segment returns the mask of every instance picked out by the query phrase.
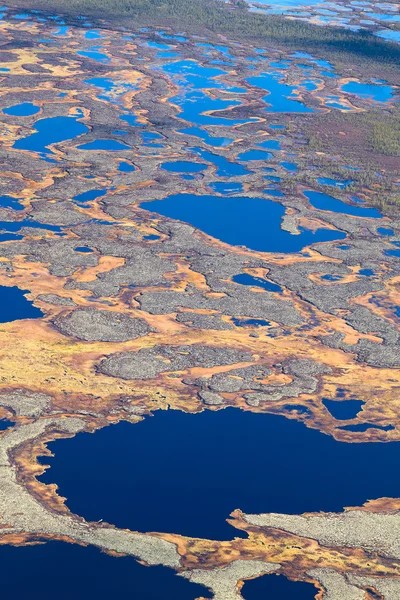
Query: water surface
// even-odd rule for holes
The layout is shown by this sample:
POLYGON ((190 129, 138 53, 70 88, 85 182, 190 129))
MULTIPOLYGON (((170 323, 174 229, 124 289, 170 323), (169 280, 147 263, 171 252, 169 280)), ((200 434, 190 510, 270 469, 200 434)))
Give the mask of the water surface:
POLYGON ((293 235, 281 229, 281 220, 285 211, 284 207, 277 202, 263 198, 259 198, 236 196, 221 196, 185 194, 176 194, 161 200, 140 203, 140 207, 174 219, 185 221, 208 234, 226 243, 234 245, 243 245, 254 250, 273 252, 299 252, 305 247, 313 243, 342 239, 346 236, 343 232, 329 229, 319 229, 314 232, 310 230, 301 229, 299 235, 293 235))
POLYGON ((241 591, 244 600, 313 600, 316 596, 317 590, 314 585, 304 582, 294 582, 287 579, 282 575, 271 574, 246 581, 241 591))
POLYGON ((381 218, 382 216, 380 212, 375 208, 362 207, 348 204, 340 200, 321 192, 311 191, 313 190, 308 190, 303 193, 308 199, 311 205, 318 210, 322 210, 354 216, 357 216, 367 218, 381 218))
POLYGON ((172 600, 194 600, 200 596, 211 597, 207 589, 176 575, 173 570, 160 566, 145 567, 130 557, 112 557, 91 546, 85 547, 58 542, 49 542, 39 545, 22 547, 0 546, 0 559, 3 571, 7 575, 2 583, 2 598, 28 598, 32 600, 88 600, 92 599, 103 600, 130 598, 134 600, 160 600, 164 598, 172 600), (46 578, 44 582, 40 574, 46 578))
POLYGON ((232 528, 225 520, 234 509, 239 508, 248 513, 279 512, 293 514, 318 511, 340 512, 346 506, 359 506, 369 499, 383 497, 400 497, 400 479, 393 476, 393 465, 400 461, 400 443, 343 443, 293 420, 278 415, 258 414, 228 408, 220 411, 207 411, 194 415, 172 410, 161 411, 137 424, 121 423, 107 427, 93 434, 81 433, 71 439, 52 442, 49 447, 56 457, 44 457, 43 462, 52 466, 39 478, 47 483, 58 483, 60 495, 67 498, 67 506, 75 513, 91 521, 102 519, 118 526, 140 531, 172 532, 197 537, 222 540, 244 535, 232 528))
POLYGON ((22 290, 15 286, 11 287, 4 286, 0 286, 0 323, 8 323, 16 320, 38 318, 44 315, 41 310, 33 305, 33 303, 24 296, 29 293, 29 290, 22 290))

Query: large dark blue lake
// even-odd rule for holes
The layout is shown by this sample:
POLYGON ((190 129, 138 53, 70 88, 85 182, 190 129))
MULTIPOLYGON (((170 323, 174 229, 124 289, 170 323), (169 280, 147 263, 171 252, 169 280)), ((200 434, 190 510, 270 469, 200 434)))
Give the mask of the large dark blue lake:
POLYGON ((299 513, 310 511, 340 511, 347 506, 359 506, 369 499, 400 496, 400 483, 393 470, 400 460, 400 443, 341 443, 296 421, 275 415, 251 413, 229 408, 221 411, 207 411, 194 415, 171 410, 161 411, 137 424, 121 423, 107 427, 93 434, 82 433, 71 439, 52 442, 48 446, 55 456, 42 461, 52 466, 39 478, 46 483, 57 483, 61 495, 67 498, 67 505, 72 511, 90 521, 102 519, 119 527, 145 532, 172 532, 195 537, 224 540, 245 535, 225 522, 232 510, 239 508, 248 513, 276 512, 299 513))
POLYGON ((27 290, 21 290, 17 287, 0 286, 0 323, 5 323, 21 319, 36 318, 43 316, 42 311, 26 298, 24 294, 30 293, 27 290))
POLYGON ((117 558, 103 553, 97 548, 66 544, 61 542, 50 542, 42 545, 22 547, 0 546, 0 560, 3 572, 7 574, 2 583, 2 595, 3 599, 20 598, 28 598, 32 600, 53 600, 56 596, 57 600, 88 600, 93 599, 100 600, 121 599, 129 596, 132 600, 159 600, 163 598, 177 600, 194 600, 200 596, 211 597, 207 589, 178 576, 169 568, 158 566, 147 567, 140 564, 130 557, 117 558))
POLYGON ((244 600, 314 600, 317 590, 312 584, 303 582, 294 582, 287 579, 283 575, 270 574, 246 581, 241 591, 244 600))
POLYGON ((226 243, 233 245, 243 245, 253 250, 271 252, 299 252, 305 247, 313 243, 329 241, 346 238, 342 231, 321 228, 314 232, 310 230, 301 229, 299 235, 293 235, 281 229, 281 220, 285 211, 284 207, 279 203, 263 198, 202 195, 186 194, 176 194, 161 200, 140 203, 141 208, 172 218, 187 222, 208 234, 226 243))

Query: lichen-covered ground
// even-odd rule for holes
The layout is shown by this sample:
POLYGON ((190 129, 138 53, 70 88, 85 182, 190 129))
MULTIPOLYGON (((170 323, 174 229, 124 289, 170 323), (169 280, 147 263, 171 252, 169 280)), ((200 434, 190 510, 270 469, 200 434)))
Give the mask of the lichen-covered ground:
MULTIPOLYGON (((324 115, 340 119, 343 113, 389 115, 396 110, 397 89, 392 82, 365 82, 355 71, 336 73, 334 66, 309 55, 293 56, 269 47, 254 49, 222 39, 194 39, 152 31, 131 32, 68 26, 57 20, 6 16, 0 22, 1 189, 0 194, 0 286, 18 286, 43 313, 43 318, 14 320, 0 325, 0 404, 2 417, 14 423, 1 434, 0 505, 1 543, 16 544, 49 539, 96 545, 106 551, 131 555, 150 565, 164 564, 213 590, 216 600, 239 599, 243 580, 277 570, 294 580, 314 582, 324 600, 400 598, 400 499, 377 498, 339 514, 248 515, 238 511, 229 516, 233 528, 246 531, 249 537, 223 542, 160 533, 140 534, 102 523, 89 523, 69 512, 54 486, 46 486, 35 478, 44 468, 36 462, 49 441, 124 420, 134 423, 157 410, 174 409, 190 412, 235 407, 239 410, 281 414, 347 443, 399 441, 400 333, 400 221, 395 206, 400 178, 399 159, 351 142, 357 134, 364 142, 369 134, 352 122, 348 129, 316 130, 324 115), (285 207, 280 227, 268 235, 297 240, 310 231, 332 233, 331 241, 307 245, 298 251, 269 251, 267 235, 256 248, 229 244, 183 222, 152 212, 151 202, 179 194, 239 198, 246 213, 246 199, 257 198, 285 207), (364 401, 362 409, 352 420, 338 420, 330 413, 322 399, 353 400, 364 401), (315 208, 306 193, 311 189, 344 202, 340 211, 315 208), (337 151, 308 145, 310 133, 321 141, 327 135, 337 151), (354 93, 360 83, 369 83, 375 93, 354 93), (170 170, 163 164, 182 161, 191 165, 170 170), (23 115, 8 108, 30 104, 23 115), (247 284, 236 282, 237 275, 248 275, 247 284), (281 102, 290 107, 280 113, 281 102), (266 74, 271 89, 264 88, 266 74)), ((255 208, 254 227, 260 226, 255 208)))

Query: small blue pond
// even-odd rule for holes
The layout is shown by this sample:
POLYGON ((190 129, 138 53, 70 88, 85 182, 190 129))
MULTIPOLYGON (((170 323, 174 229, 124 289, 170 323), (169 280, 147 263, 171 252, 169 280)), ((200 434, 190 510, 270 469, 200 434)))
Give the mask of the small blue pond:
POLYGON ((159 600, 163 598, 177 600, 194 600, 202 596, 210 599, 211 596, 207 589, 178 576, 169 568, 158 566, 147 567, 140 564, 131 557, 113 557, 92 546, 85 547, 58 542, 50 542, 38 545, 22 547, 0 546, 0 561, 7 576, 2 584, 3 598, 14 598, 18 586, 18 597, 36 600, 54 600, 55 594, 58 600, 87 600, 91 599, 102 600, 119 599, 130 597, 134 600, 159 600), (45 586, 37 573, 45 573, 46 582, 45 586))
POLYGON ((86 246, 80 246, 73 249, 77 252, 82 253, 93 253, 93 249, 90 248, 86 246))
POLYGON ((243 318, 236 317, 232 317, 232 321, 235 326, 240 327, 261 327, 270 326, 270 322, 263 319, 254 319, 245 317, 243 318))
POLYGON ((386 102, 392 98, 394 91, 392 87, 387 85, 369 84, 362 83, 354 81, 350 81, 342 86, 342 91, 356 95, 363 98, 370 98, 376 101, 382 102, 386 102))
POLYGON ((20 150, 24 150, 39 153, 42 157, 53 153, 48 147, 52 144, 58 143, 75 138, 83 134, 88 132, 88 128, 82 123, 76 120, 84 115, 79 111, 76 117, 68 117, 62 116, 46 118, 36 121, 34 127, 37 131, 25 137, 18 140, 14 143, 13 148, 20 150))
POLYGON ((378 233, 383 236, 389 236, 389 237, 394 235, 394 233, 393 229, 389 228, 377 228, 378 233))
POLYGON ((332 400, 324 398, 323 403, 328 410, 335 419, 340 420, 349 420, 355 418, 360 411, 365 403, 364 401, 356 400, 332 400))
POLYGON ((248 513, 277 512, 291 514, 320 511, 341 512, 345 506, 360 506, 368 499, 400 496, 400 480, 393 476, 393 465, 400 461, 400 443, 343 443, 303 424, 277 415, 254 413, 228 408, 224 410, 190 414, 172 410, 160 411, 136 425, 124 422, 106 427, 94 434, 80 433, 72 439, 56 440, 48 445, 55 457, 44 457, 41 462, 52 465, 39 479, 47 483, 57 483, 60 495, 67 498, 67 506, 75 513, 90 521, 104 520, 117 526, 143 532, 172 532, 195 537, 224 540, 247 535, 232 528, 226 521, 232 511, 239 508, 248 513), (298 467, 307 463, 307 470, 298 467))
POLYGON ((319 178, 318 177, 317 182, 322 185, 326 185, 336 187, 340 189, 344 189, 350 185, 353 181, 351 180, 338 180, 330 178, 328 178, 322 177, 324 178, 319 178))
POLYGON ((271 292, 282 293, 282 288, 278 285, 274 283, 259 277, 252 276, 248 274, 243 273, 233 277, 232 281, 239 284, 244 285, 255 287, 260 287, 266 290, 271 292))
POLYGON ((41 111, 39 106, 29 102, 25 102, 3 109, 3 113, 8 115, 15 116, 30 116, 36 114, 41 111))
POLYGON ((218 137, 214 137, 209 134, 206 130, 196 127, 190 127, 178 131, 178 133, 181 133, 198 137, 204 141, 208 145, 215 147, 224 147, 230 144, 233 140, 233 138, 218 137))
POLYGON ((251 171, 247 170, 243 165, 230 161, 223 156, 196 147, 194 148, 190 148, 191 151, 199 155, 202 159, 212 163, 217 169, 215 174, 219 177, 229 177, 242 176, 250 173, 251 171))
POLYGON ((140 203, 141 208, 175 219, 185 221, 208 234, 229 244, 246 246, 251 249, 262 251, 277 252, 299 252, 306 246, 314 243, 346 238, 343 232, 327 229, 320 229, 314 232, 302 229, 299 235, 293 235, 281 229, 281 220, 285 211, 284 207, 280 204, 264 198, 237 197, 185 194, 176 194, 164 199, 140 203))
POLYGON ((126 122, 129 126, 134 127, 141 126, 141 124, 138 120, 138 117, 134 115, 129 114, 127 115, 123 115, 119 117, 120 119, 121 120, 126 122))
POLYGON ((124 173, 128 173, 133 172, 136 170, 134 165, 133 165, 123 161, 119 163, 118 168, 119 171, 124 173))
POLYGON ((77 54, 83 57, 91 59, 101 63, 109 63, 110 59, 106 54, 101 52, 94 48, 91 50, 78 52, 77 54))
POLYGON ((238 155, 237 159, 241 161, 256 161, 269 160, 269 159, 273 158, 273 154, 264 150, 258 150, 252 149, 238 155))
POLYGON ((164 170, 175 173, 198 173, 208 168, 206 164, 197 163, 189 161, 176 161, 174 162, 167 162, 162 164, 161 167, 164 170))
POLYGON ((281 575, 270 574, 246 581, 241 591, 244 600, 314 600, 316 596, 317 590, 312 584, 304 582, 294 582, 287 579, 281 575))
POLYGON ((90 201, 94 200, 99 197, 101 197, 107 194, 107 189, 94 189, 79 194, 74 197, 73 200, 79 204, 82 203, 86 203, 90 201))
POLYGON ((13 286, 13 287, 0 286, 0 323, 6 323, 17 320, 32 318, 38 318, 44 315, 42 311, 34 306, 24 295, 30 292, 27 290, 21 290, 17 287, 13 286))
POLYGON ((281 145, 279 141, 280 140, 271 139, 269 139, 256 145, 265 149, 279 150, 281 149, 281 145))
POLYGON ((375 208, 369 208, 351 205, 321 192, 308 190, 303 193, 308 199, 311 205, 318 210, 322 210, 354 216, 369 218, 381 218, 382 216, 380 212, 375 208))
POLYGON ((224 182, 212 182, 208 185, 214 193, 226 195, 235 194, 241 193, 243 188, 243 184, 239 182, 226 183, 224 182))
POLYGON ((82 150, 91 151, 91 150, 96 151, 118 151, 129 150, 130 146, 127 145, 115 140, 105 139, 95 140, 91 142, 84 144, 78 146, 78 149, 82 150))

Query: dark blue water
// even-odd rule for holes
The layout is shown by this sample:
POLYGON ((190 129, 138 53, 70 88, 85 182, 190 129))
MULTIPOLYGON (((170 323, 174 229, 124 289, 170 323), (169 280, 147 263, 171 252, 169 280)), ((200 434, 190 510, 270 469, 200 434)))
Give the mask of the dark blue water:
POLYGON ((234 86, 227 86, 223 81, 215 78, 225 74, 226 71, 214 67, 204 66, 194 60, 182 60, 168 63, 162 66, 162 70, 166 73, 172 76, 174 81, 186 87, 197 90, 208 89, 222 89, 237 93, 245 93, 247 89, 234 86))
POLYGON ((342 280, 344 278, 340 275, 327 274, 325 275, 324 275, 320 278, 324 281, 329 281, 333 282, 342 280))
POLYGON ((176 161, 174 162, 167 162, 162 164, 161 168, 164 170, 175 173, 198 173, 208 168, 206 164, 197 163, 190 161, 176 161))
POLYGON ((286 170, 293 173, 296 172, 297 172, 298 169, 296 163, 284 161, 279 163, 281 164, 280 165, 286 170))
POLYGON ((271 292, 282 293, 282 288, 278 285, 274 283, 259 277, 255 277, 248 274, 243 273, 233 277, 231 280, 237 283, 254 287, 260 287, 266 290, 271 292))
POLYGON ((375 276, 375 272, 373 270, 369 269, 361 269, 359 272, 359 274, 363 276, 370 277, 375 276))
POLYGON ((79 246, 81 247, 76 247, 75 250, 76 252, 87 253, 92 253, 93 251, 94 250, 90 248, 85 246, 79 246))
POLYGON ((257 120, 256 118, 250 117, 246 119, 241 119, 226 117, 221 117, 217 114, 203 114, 212 111, 220 111, 237 106, 242 103, 238 100, 224 100, 220 98, 213 98, 201 90, 193 90, 172 98, 170 100, 171 103, 177 105, 181 111, 177 116, 185 121, 199 125, 219 125, 233 126, 246 123, 257 120))
POLYGON ((210 135, 207 131, 198 127, 190 127, 178 131, 178 133, 181 133, 198 137, 204 141, 208 145, 215 147, 223 147, 228 145, 233 142, 233 138, 218 137, 214 137, 210 135))
POLYGON ((213 192, 224 195, 237 194, 241 193, 243 189, 243 184, 239 182, 226 183, 224 182, 210 182, 209 186, 213 192))
POLYGON ((369 218, 381 218, 382 216, 380 212, 375 208, 367 208, 348 204, 321 192, 308 190, 303 193, 308 199, 311 205, 316 209, 329 211, 348 215, 369 218))
POLYGON ((255 161, 268 160, 272 158, 273 158, 273 154, 264 150, 257 150, 253 149, 238 155, 238 160, 245 161, 255 161))
POLYGON ((66 497, 69 509, 91 521, 102 519, 118 526, 140 531, 176 532, 184 535, 214 539, 230 539, 241 534, 230 527, 225 520, 234 509, 239 508, 248 513, 277 512, 296 514, 308 511, 342 511, 344 506, 361 506, 367 499, 400 496, 400 479, 393 476, 393 466, 400 461, 400 443, 343 443, 295 421, 278 415, 258 414, 230 408, 220 411, 207 411, 194 415, 172 410, 161 411, 137 424, 121 423, 109 426, 93 434, 81 433, 69 440, 58 440, 48 445, 56 457, 44 457, 43 463, 52 465, 40 479, 47 483, 58 483, 60 495, 66 497))
POLYGON ((77 53, 79 55, 83 57, 89 58, 101 63, 109 63, 110 59, 106 54, 101 52, 94 48, 92 50, 86 51, 81 51, 77 53))
POLYGON ((393 229, 389 228, 377 228, 377 230, 380 235, 387 236, 393 236, 394 234, 394 233, 393 229))
POLYGON ((324 398, 323 403, 328 410, 335 419, 340 420, 349 420, 355 418, 360 411, 365 402, 358 400, 344 400, 338 401, 324 398))
POLYGON ((12 287, 0 286, 0 323, 6 323, 22 319, 43 317, 42 311, 34 306, 24 295, 30 292, 27 290, 22 290, 14 286, 12 287))
POLYGON ((6 195, 2 196, 0 196, 0 206, 4 208, 9 208, 15 210, 20 210, 24 209, 23 203, 22 205, 19 200, 10 196, 6 195))
POLYGON ((267 149, 279 150, 281 149, 281 145, 279 141, 277 140, 271 139, 269 139, 261 143, 257 144, 257 146, 267 149))
POLYGON ((49 148, 50 145, 75 138, 87 132, 88 128, 82 123, 77 120, 83 115, 80 112, 77 117, 67 117, 61 116, 42 119, 35 122, 34 128, 38 131, 18 140, 13 144, 13 148, 20 150, 25 150, 38 153, 42 156, 53 153, 49 148))
POLYGON ((353 432, 364 432, 370 429, 375 429, 383 431, 389 431, 394 429, 393 425, 382 426, 374 424, 366 423, 361 424, 349 425, 339 427, 339 429, 348 431, 353 432))
POLYGON ((317 182, 322 185, 326 185, 339 188, 340 189, 344 189, 350 185, 353 181, 351 180, 338 180, 330 178, 323 177, 317 179, 317 182))
POLYGON ((119 171, 122 172, 126 173, 133 172, 136 170, 134 166, 134 165, 127 163, 122 161, 122 162, 119 163, 118 168, 119 171))
MULTIPOLYGON (((14 239, 16 232, 18 232, 23 228, 37 228, 47 230, 63 235, 61 227, 53 225, 43 224, 33 220, 23 220, 14 222, 8 221, 0 221, 0 231, 4 231, 8 233, 0 233, 0 242, 6 241, 9 239, 14 239)), ((18 238, 22 240, 22 237, 18 238)))
POLYGON ((400 249, 396 250, 385 250, 383 253, 384 255, 392 257, 400 257, 400 249))
POLYGON ((91 142, 77 146, 79 150, 85 150, 110 151, 118 151, 127 150, 131 147, 127 145, 115 140, 105 139, 100 140, 95 140, 91 142))
POLYGON ((138 120, 138 118, 137 116, 128 114, 129 115, 123 115, 119 117, 121 120, 126 122, 129 126, 133 126, 138 127, 136 126, 141 126, 141 124, 138 120))
POLYGON ((78 203, 86 203, 89 201, 95 200, 96 198, 101 197, 107 194, 107 189, 94 189, 82 193, 75 196, 75 197, 72 199, 78 203))
POLYGON ((294 582, 287 579, 282 575, 271 574, 246 581, 241 591, 244 600, 314 600, 316 596, 317 590, 312 584, 304 582, 294 582))
POLYGON ((36 114, 40 111, 40 107, 32 103, 28 102, 25 102, 3 109, 3 113, 8 115, 17 116, 30 116, 36 114))
POLYGON ((4 600, 18 597, 33 600, 71 600, 89 600, 93 599, 100 600, 120 599, 129 597, 133 600, 194 600, 200 596, 211 597, 207 589, 176 575, 173 570, 159 566, 146 567, 138 563, 131 557, 112 557, 91 546, 85 547, 58 542, 50 542, 41 545, 22 547, 0 546, 0 556, 3 572, 8 574, 2 583, 2 593, 4 600), (41 574, 46 578, 44 583, 41 574))
POLYGON ((240 327, 261 327, 270 326, 270 322, 266 320, 262 319, 242 318, 236 317, 232 317, 232 321, 235 326, 240 327))
POLYGON ((314 109, 306 106, 293 95, 296 87, 285 84, 281 82, 282 78, 279 74, 264 73, 263 75, 246 79, 250 84, 256 87, 258 87, 269 92, 263 99, 269 105, 266 110, 269 112, 306 113, 314 112, 314 109))
POLYGON ((312 243, 342 239, 346 236, 343 232, 326 229, 319 229, 314 232, 302 229, 300 235, 293 235, 279 228, 285 211, 282 205, 267 199, 261 198, 217 196, 199 196, 191 194, 170 195, 167 199, 140 203, 141 208, 175 219, 185 221, 208 234, 229 244, 236 245, 243 245, 254 250, 274 252, 298 252, 312 243))
POLYGON ((243 176, 251 172, 241 165, 237 163, 229 161, 223 156, 196 147, 194 148, 190 148, 191 151, 197 154, 202 158, 212 163, 217 169, 215 174, 220 177, 243 176))
POLYGON ((12 427, 14 424, 15 423, 4 419, 1 419, 0 422, 0 430, 5 430, 9 427, 12 427))

